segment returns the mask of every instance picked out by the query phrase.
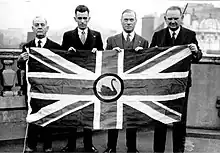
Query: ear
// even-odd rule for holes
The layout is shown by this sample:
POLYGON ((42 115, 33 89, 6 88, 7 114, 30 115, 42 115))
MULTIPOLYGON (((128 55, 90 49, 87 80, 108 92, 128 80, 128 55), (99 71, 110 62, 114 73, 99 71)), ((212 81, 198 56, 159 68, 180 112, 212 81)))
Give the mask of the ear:
POLYGON ((167 19, 165 15, 164 18, 165 21, 167 19))
POLYGON ((91 17, 90 18, 89 16, 88 21, 90 21, 91 17))
POLYGON ((34 27, 32 25, 32 31, 34 31, 34 27))
POLYGON ((77 18, 75 17, 74 18, 74 19, 77 23, 77 18))
POLYGON ((49 26, 46 27, 48 32, 49 29, 49 26))

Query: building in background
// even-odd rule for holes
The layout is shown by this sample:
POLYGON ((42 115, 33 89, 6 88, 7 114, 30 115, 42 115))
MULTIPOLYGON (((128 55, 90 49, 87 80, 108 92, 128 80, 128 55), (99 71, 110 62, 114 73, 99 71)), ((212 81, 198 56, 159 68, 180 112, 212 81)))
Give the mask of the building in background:
MULTIPOLYGON (((189 3, 186 12, 184 16, 183 25, 184 26, 195 31, 197 35, 197 39, 202 50, 204 54, 209 53, 215 53, 220 54, 220 16, 219 11, 220 13, 220 8, 216 8, 211 4, 203 4, 189 3)), ((142 36, 148 40, 151 41, 152 36, 154 32, 166 27, 166 25, 164 21, 164 14, 163 14, 159 17, 152 15, 144 16, 142 19, 142 36)))
POLYGON ((4 34, 2 33, 0 33, 0 47, 3 47, 4 43, 3 41, 4 39, 4 34))

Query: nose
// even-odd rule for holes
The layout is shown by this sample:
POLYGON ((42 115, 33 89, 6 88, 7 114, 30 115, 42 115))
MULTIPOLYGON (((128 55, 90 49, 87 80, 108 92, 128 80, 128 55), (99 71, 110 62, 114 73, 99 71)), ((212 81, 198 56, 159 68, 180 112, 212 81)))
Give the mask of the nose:
POLYGON ((129 20, 128 19, 127 24, 131 24, 133 22, 129 20))
POLYGON ((43 25, 38 25, 37 29, 38 28, 39 29, 40 28, 41 30, 42 26, 43 25))

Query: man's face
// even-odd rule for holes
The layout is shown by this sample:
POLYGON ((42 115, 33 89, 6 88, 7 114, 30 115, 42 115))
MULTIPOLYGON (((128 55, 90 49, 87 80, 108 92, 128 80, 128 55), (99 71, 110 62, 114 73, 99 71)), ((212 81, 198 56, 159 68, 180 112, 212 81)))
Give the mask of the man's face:
POLYGON ((170 29, 174 31, 178 29, 178 28, 181 24, 182 22, 182 18, 181 14, 179 10, 168 10, 165 17, 164 16, 167 25, 170 29))
POLYGON ((78 25, 78 28, 82 30, 86 29, 87 27, 87 25, 90 19, 89 14, 86 10, 86 12, 81 12, 77 11, 74 18, 78 25))
POLYGON ((135 26, 136 24, 136 20, 135 13, 133 12, 126 12, 122 15, 121 22, 122 26, 125 32, 130 33, 133 31, 134 31, 135 26))
POLYGON ((36 37, 40 39, 45 37, 47 32, 49 28, 47 25, 47 23, 45 19, 40 17, 35 19, 34 18, 32 29, 36 36, 36 37))

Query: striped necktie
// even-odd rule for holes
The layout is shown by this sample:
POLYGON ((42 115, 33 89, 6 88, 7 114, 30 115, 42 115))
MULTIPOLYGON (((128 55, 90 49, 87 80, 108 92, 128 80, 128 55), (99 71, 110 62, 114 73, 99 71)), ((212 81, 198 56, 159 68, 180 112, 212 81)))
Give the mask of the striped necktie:
POLYGON ((131 37, 130 33, 128 33, 126 39, 127 42, 130 42, 130 35, 131 37))

